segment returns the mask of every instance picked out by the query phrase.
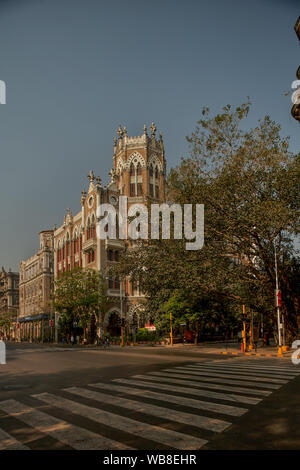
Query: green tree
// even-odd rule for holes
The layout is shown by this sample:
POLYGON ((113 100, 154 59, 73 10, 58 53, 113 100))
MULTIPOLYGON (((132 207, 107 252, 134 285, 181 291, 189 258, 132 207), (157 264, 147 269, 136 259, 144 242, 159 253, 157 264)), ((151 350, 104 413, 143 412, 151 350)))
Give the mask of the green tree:
POLYGON ((0 313, 0 333, 6 333, 6 335, 9 334, 10 330, 11 327, 16 320, 16 316, 17 316, 16 312, 10 311, 5 311, 0 313))
POLYGON ((65 331, 71 331, 75 322, 80 327, 89 330, 89 341, 93 341, 95 336, 95 328, 97 322, 103 323, 103 319, 108 303, 108 298, 106 292, 106 285, 105 280, 101 273, 91 269, 85 270, 80 268, 76 268, 63 274, 55 281, 54 302, 54 306, 57 312, 61 313, 60 326, 65 331))
POLYGON ((289 152, 288 140, 280 136, 280 127, 267 116, 249 131, 243 130, 243 120, 248 117, 249 103, 235 108, 228 105, 218 115, 211 117, 207 108, 203 108, 202 117, 192 135, 187 138, 191 149, 190 156, 182 160, 179 166, 171 170, 168 179, 168 201, 183 204, 205 204, 205 245, 200 251, 187 251, 183 240, 152 240, 139 242, 134 249, 125 251, 120 270, 139 280, 147 299, 146 308, 159 318, 163 313, 163 306, 174 294, 176 290, 187 291, 191 303, 195 305, 202 299, 208 299, 208 308, 221 314, 223 326, 230 325, 241 317, 242 303, 246 304, 248 310, 265 315, 275 323, 274 293, 275 283, 274 243, 277 247, 279 280, 283 295, 286 332, 287 340, 291 341, 297 333, 297 319, 299 315, 299 293, 291 279, 299 269, 299 259, 294 247, 294 237, 299 234, 300 157, 289 152), (293 259, 297 260, 292 270, 291 264, 293 259))

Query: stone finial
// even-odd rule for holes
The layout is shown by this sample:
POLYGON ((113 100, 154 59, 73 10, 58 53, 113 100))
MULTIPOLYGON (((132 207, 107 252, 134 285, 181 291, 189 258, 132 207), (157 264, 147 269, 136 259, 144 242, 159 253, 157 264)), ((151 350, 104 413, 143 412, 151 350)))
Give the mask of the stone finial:
POLYGON ((152 122, 150 129, 152 137, 155 137, 156 130, 157 130, 156 126, 154 122, 152 122))
POLYGON ((144 135, 147 135, 147 127, 145 123, 144 126, 144 135))
POLYGON ((90 170, 88 177, 90 181, 91 184, 93 182, 95 178, 94 174, 92 170, 90 170))
POLYGON ((116 179, 116 173, 114 169, 112 167, 109 173, 110 179, 110 183, 114 183, 116 179))
POLYGON ((72 221, 72 213, 70 208, 68 208, 66 214, 65 218, 65 222, 66 224, 70 224, 72 221))
POLYGON ((98 175, 96 178, 96 184, 97 188, 101 188, 101 179, 98 175))
POLYGON ((123 137, 123 130, 120 124, 117 131, 117 132, 119 139, 122 139, 123 137))
POLYGON ((127 130, 126 126, 124 126, 123 131, 124 136, 127 136, 127 130))
POLYGON ((83 190, 81 194, 82 194, 80 203, 82 204, 80 205, 83 205, 85 201, 86 197, 87 194, 85 190, 83 190))

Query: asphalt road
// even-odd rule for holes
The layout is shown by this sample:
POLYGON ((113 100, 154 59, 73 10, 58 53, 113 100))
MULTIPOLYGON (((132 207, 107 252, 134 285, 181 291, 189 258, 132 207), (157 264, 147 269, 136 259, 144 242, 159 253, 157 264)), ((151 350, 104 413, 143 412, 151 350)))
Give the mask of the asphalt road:
POLYGON ((217 354, 201 353, 200 349, 152 347, 112 347, 108 350, 65 348, 11 343, 7 345, 7 365, 0 365, 0 450, 15 449, 57 450, 62 449, 125 449, 156 450, 181 449, 229 449, 233 450, 250 449, 300 449, 300 407, 299 402, 300 366, 294 366, 289 358, 228 357, 217 354))

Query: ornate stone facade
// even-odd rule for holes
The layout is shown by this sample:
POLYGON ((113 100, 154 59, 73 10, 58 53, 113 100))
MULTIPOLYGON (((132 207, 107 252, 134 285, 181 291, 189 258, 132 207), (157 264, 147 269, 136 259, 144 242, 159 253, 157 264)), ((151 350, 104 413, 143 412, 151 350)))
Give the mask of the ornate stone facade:
POLYGON ((49 323, 51 315, 51 295, 53 290, 54 274, 54 230, 40 231, 40 247, 37 253, 25 261, 20 262, 19 304, 19 316, 18 320, 19 338, 28 340, 37 339, 44 340, 51 337, 51 328, 49 323))
MULTIPOLYGON (((118 262, 120 253, 124 246, 124 241, 120 239, 111 239, 101 240, 96 236, 97 208, 100 204, 107 203, 114 205, 118 213, 120 195, 128 196, 128 207, 134 203, 165 202, 165 184, 166 164, 162 134, 156 139, 156 125, 152 123, 149 136, 145 125, 143 135, 135 137, 128 137, 126 128, 119 127, 114 141, 113 156, 113 167, 110 173, 110 182, 103 188, 100 177, 96 177, 91 170, 88 176, 89 186, 87 191, 83 190, 81 196, 81 211, 73 216, 68 208, 63 223, 54 233, 55 262, 54 260, 55 279, 63 272, 77 267, 97 269, 105 273, 109 264, 118 262)), ((139 313, 142 308, 142 295, 137 285, 133 285, 128 278, 120 283, 118 279, 107 279, 108 293, 111 299, 111 305, 106 315, 103 326, 104 330, 111 329, 117 334, 118 328, 118 318, 122 317, 142 326, 139 321, 139 313)))
POLYGON ((19 273, 12 272, 10 268, 7 272, 3 266, 0 275, 0 313, 13 312, 18 312, 19 306, 19 273))

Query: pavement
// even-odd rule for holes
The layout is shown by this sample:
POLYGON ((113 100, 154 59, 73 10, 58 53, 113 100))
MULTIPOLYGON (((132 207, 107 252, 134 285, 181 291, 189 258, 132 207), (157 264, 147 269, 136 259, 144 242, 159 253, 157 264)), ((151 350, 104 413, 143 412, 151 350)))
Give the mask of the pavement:
POLYGON ((299 404, 300 366, 293 365, 288 354, 281 358, 273 357, 232 355, 228 352, 237 352, 237 345, 207 345, 199 347, 191 345, 180 347, 147 346, 125 347, 113 346, 108 349, 31 344, 20 344, 8 343, 7 348, 7 365, 0 365, 0 450, 26 449, 39 450, 127 450, 131 449, 144 450, 241 450, 276 449, 289 450, 300 449, 300 408, 299 404))

